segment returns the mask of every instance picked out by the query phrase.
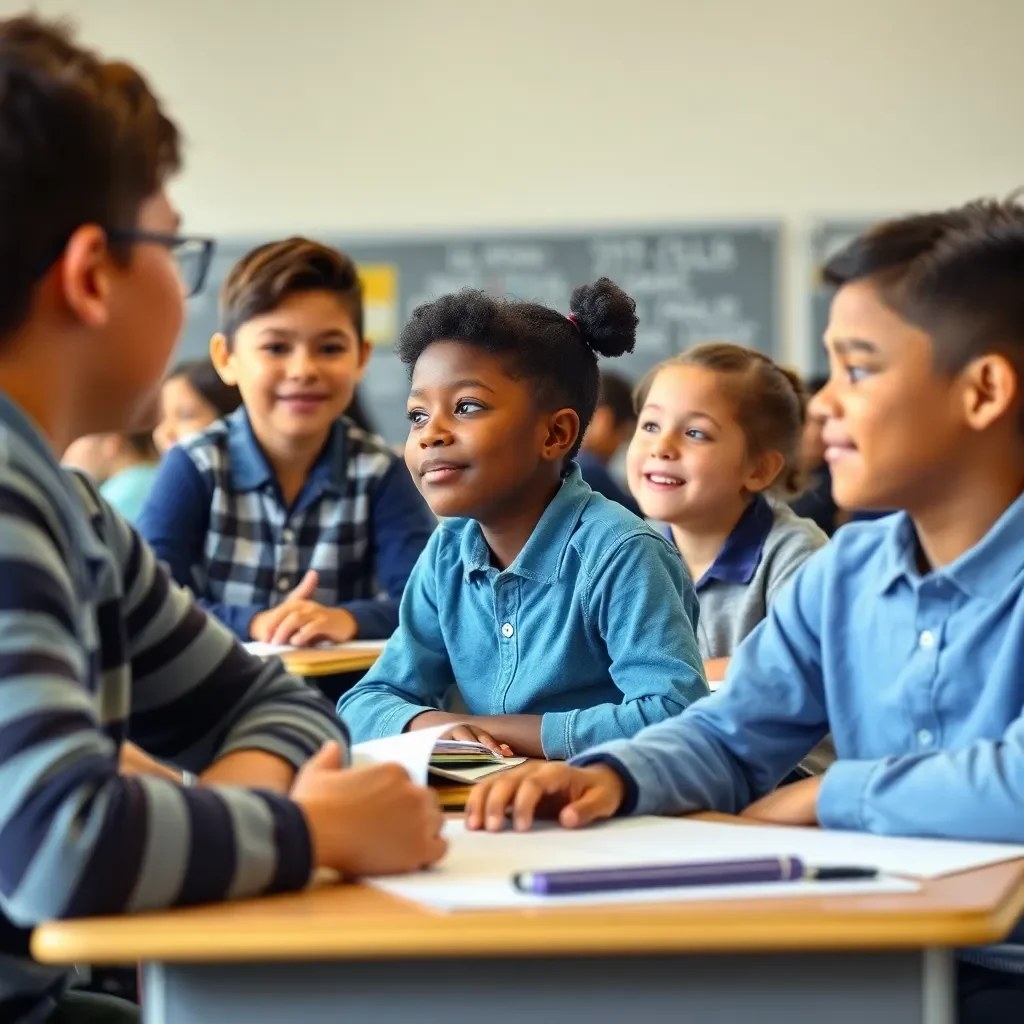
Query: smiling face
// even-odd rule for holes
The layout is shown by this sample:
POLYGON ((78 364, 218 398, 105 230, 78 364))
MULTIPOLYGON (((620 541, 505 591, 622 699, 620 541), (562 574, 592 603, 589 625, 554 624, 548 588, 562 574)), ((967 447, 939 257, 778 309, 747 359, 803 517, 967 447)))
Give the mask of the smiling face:
POLYGON ((552 481, 557 480, 562 459, 575 441, 579 421, 570 410, 576 428, 564 430, 565 412, 546 413, 536 407, 530 382, 510 377, 501 359, 471 344, 441 340, 429 345, 415 362, 408 405, 410 431, 405 450, 407 466, 433 512, 442 517, 470 517, 485 524, 506 517, 520 505, 530 506, 534 497, 550 489, 552 481))
POLYGON ((935 370, 931 338, 924 331, 907 322, 885 304, 873 284, 865 279, 842 286, 833 300, 826 337, 831 369, 829 383, 813 399, 808 413, 821 422, 825 457, 831 469, 833 496, 839 506, 849 509, 915 509, 948 491, 955 463, 970 445, 970 431, 964 417, 964 383, 959 375, 944 375, 935 370))
POLYGON ((275 448, 321 442, 350 403, 369 356, 369 346, 360 339, 348 308, 330 291, 309 291, 290 294, 277 307, 242 324, 235 333, 230 349, 222 336, 215 337, 210 355, 226 383, 237 384, 256 436, 265 447, 275 448))
POLYGON ((667 365, 656 374, 647 394, 627 456, 627 474, 631 490, 646 517, 686 527, 715 526, 726 517, 737 515, 747 500, 747 492, 763 489, 766 485, 759 474, 761 460, 751 457, 743 429, 736 418, 735 404, 718 372, 694 365, 667 365))

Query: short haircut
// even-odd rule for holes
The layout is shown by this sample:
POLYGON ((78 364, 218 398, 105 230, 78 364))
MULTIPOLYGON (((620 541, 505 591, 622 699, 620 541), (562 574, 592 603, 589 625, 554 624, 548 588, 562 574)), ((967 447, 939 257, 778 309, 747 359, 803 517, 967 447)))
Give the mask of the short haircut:
POLYGON ((567 458, 574 458, 597 405, 599 380, 597 354, 616 357, 634 349, 637 320, 634 301, 609 279, 603 278, 592 285, 576 288, 570 300, 570 317, 540 304, 492 297, 481 291, 465 290, 415 308, 398 341, 397 352, 411 375, 416 362, 427 346, 439 341, 455 341, 478 347, 501 359, 510 377, 531 382, 538 408, 551 411, 572 407, 581 421, 579 435, 567 458))
MULTIPOLYGON (((96 54, 76 45, 67 26, 29 16, 0 20, 0 306, 0 337, 15 331, 27 318, 35 287, 60 255, 74 231, 92 223, 106 229, 130 229, 137 224, 141 204, 159 191, 180 165, 179 133, 140 74, 127 64, 102 62, 96 54)), ((118 260, 130 259, 128 245, 110 245, 118 260)))
POLYGON ((777 479, 767 490, 791 500, 803 493, 805 477, 800 460, 800 449, 806 413, 807 395, 801 378, 796 372, 781 366, 760 351, 725 342, 713 342, 696 346, 654 367, 643 379, 636 389, 635 402, 638 411, 643 407, 655 378, 665 368, 675 366, 694 366, 709 370, 721 376, 723 386, 732 400, 737 422, 743 431, 750 452, 756 454, 768 451, 779 451, 785 460, 777 479))
POLYGON ((131 433, 123 435, 125 441, 135 454, 144 459, 155 462, 159 460, 159 453, 156 447, 152 432, 145 432, 131 433))
POLYGON ((253 318, 272 311, 290 296, 304 292, 321 291, 331 292, 349 313, 360 341, 364 334, 363 294, 355 263, 346 255, 330 247, 302 237, 293 237, 259 246, 248 253, 232 268, 222 286, 220 294, 220 329, 230 342, 239 327, 253 318))
POLYGON ((609 371, 602 371, 600 375, 599 388, 598 407, 607 407, 612 413, 615 426, 619 427, 635 422, 636 416, 633 400, 633 386, 627 379, 620 375, 609 371))
POLYGON ((241 405, 241 395, 236 386, 227 384, 218 375, 211 361, 207 358, 188 361, 177 364, 167 376, 167 380, 182 379, 221 417, 227 416, 241 405))
POLYGON ((1024 207, 1016 196, 1003 201, 979 200, 947 211, 906 217, 879 223, 850 243, 828 261, 823 272, 824 282, 837 288, 862 279, 875 282, 882 300, 901 318, 925 331, 932 338, 936 368, 953 375, 975 358, 990 352, 999 352, 1011 361, 1020 376, 1024 367, 1024 207))

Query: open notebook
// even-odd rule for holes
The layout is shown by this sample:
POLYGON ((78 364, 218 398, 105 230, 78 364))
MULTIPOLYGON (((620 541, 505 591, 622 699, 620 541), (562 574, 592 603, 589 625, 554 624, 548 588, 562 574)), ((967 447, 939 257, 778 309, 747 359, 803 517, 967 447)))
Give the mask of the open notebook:
POLYGON ((414 781, 426 786, 430 776, 454 782, 472 784, 495 772, 508 769, 524 762, 525 757, 503 757, 494 754, 481 743, 447 740, 440 738, 452 729, 452 724, 428 729, 411 731, 400 735, 358 744, 353 747, 353 764, 364 764, 393 762, 402 765, 414 781))

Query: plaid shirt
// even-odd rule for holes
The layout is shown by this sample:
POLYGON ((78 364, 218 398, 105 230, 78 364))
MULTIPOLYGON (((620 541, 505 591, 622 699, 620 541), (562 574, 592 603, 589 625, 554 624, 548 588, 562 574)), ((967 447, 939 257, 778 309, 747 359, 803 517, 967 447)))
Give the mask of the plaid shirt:
POLYGON ((180 583, 191 588, 201 603, 245 640, 254 615, 281 602, 310 568, 317 571, 320 585, 312 598, 323 605, 346 607, 357 619, 360 638, 388 638, 398 624, 398 604, 411 571, 436 522, 416 489, 405 467, 381 439, 359 429, 344 417, 338 420, 292 508, 285 507, 276 477, 254 436, 244 407, 168 453, 139 522, 140 531, 180 583))

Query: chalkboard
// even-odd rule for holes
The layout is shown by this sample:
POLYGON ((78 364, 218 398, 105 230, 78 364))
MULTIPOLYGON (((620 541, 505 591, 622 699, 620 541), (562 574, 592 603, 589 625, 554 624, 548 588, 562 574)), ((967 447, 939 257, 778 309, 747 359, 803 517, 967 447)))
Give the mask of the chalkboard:
POLYGON ((822 220, 814 223, 810 236, 810 261, 812 272, 810 323, 810 347, 812 354, 812 376, 828 376, 828 358, 823 346, 823 339, 828 323, 833 290, 822 281, 821 272, 828 260, 846 245, 873 225, 879 218, 868 219, 822 220))
MULTIPOLYGON (((778 350, 778 270, 780 229, 777 224, 689 225, 666 228, 541 234, 502 233, 445 237, 361 238, 326 232, 317 239, 348 252, 358 263, 366 292, 367 334, 376 347, 360 393, 377 429, 391 442, 403 441, 408 429, 404 414, 408 385, 406 372, 389 348, 412 310, 421 303, 465 287, 540 302, 566 312, 572 288, 608 275, 637 300, 640 323, 635 353, 605 365, 635 379, 659 361, 704 339, 732 340, 775 355, 778 350)), ((234 262, 261 239, 219 240, 205 292, 190 301, 188 322, 179 353, 184 358, 204 353, 217 323, 216 299, 220 283, 234 262)))

